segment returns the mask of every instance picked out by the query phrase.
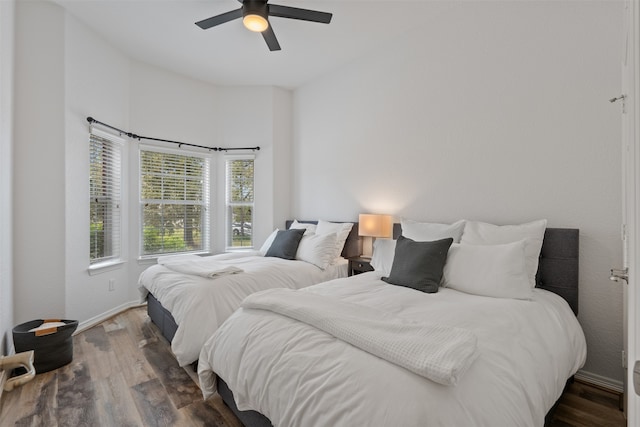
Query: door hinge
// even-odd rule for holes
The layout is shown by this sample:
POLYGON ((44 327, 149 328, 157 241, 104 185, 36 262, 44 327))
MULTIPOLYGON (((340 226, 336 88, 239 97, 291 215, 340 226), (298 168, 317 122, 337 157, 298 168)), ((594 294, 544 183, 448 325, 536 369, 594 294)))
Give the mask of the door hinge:
POLYGON ((625 269, 611 269, 610 272, 610 280, 616 282, 623 281, 628 284, 628 268, 623 268, 625 269))
POLYGON ((624 350, 623 349, 621 353, 622 357, 622 365, 623 369, 626 369, 627 365, 626 358, 626 351, 624 350))
POLYGON ((623 94, 619 95, 621 96, 614 97, 610 99, 609 100, 610 103, 614 103, 620 100, 622 101, 622 113, 626 114, 626 101, 627 95, 623 94))

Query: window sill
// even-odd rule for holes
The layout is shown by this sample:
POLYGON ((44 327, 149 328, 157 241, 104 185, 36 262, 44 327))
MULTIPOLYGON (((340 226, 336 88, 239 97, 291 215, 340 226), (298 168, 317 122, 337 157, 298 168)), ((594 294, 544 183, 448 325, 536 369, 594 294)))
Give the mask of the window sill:
POLYGON ((213 254, 205 251, 203 252, 190 252, 170 254, 156 255, 142 256, 137 259, 139 265, 147 265, 156 264, 159 257, 164 256, 169 256, 174 255, 178 256, 183 255, 189 255, 208 256, 213 254))
POLYGON ((118 261, 106 262, 97 264, 90 266, 87 270, 89 275, 93 276, 94 275, 100 274, 103 272, 115 270, 121 268, 125 261, 120 260, 118 261))

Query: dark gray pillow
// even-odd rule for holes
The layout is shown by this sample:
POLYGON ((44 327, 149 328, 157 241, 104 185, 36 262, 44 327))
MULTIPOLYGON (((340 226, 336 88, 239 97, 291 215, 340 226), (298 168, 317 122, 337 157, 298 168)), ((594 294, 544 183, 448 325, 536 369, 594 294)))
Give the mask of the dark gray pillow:
POLYGON ((449 249, 453 241, 452 237, 430 242, 418 242, 400 235, 397 241, 393 263, 389 277, 382 277, 383 281, 392 284, 411 288, 428 293, 437 293, 449 249))
POLYGON ((298 246, 306 229, 290 229, 288 230, 279 230, 273 242, 264 256, 271 257, 277 257, 290 260, 295 259, 298 246))

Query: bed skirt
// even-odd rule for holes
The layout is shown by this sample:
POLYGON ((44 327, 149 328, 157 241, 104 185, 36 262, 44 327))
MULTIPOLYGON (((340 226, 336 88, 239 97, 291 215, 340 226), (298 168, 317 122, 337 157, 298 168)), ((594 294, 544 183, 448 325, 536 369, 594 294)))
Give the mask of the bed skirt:
POLYGON ((147 295, 147 312, 152 321, 160 330, 163 336, 170 342, 172 341, 178 326, 175 320, 169 311, 165 309, 157 299, 150 293, 147 295))
MULTIPOLYGON (((217 384, 217 390, 224 402, 232 411, 245 427, 273 427, 273 426, 269 419, 262 414, 256 411, 239 411, 234 400, 233 393, 225 382, 218 376, 216 380, 217 384)), ((553 420, 553 416, 560 402, 560 398, 553 406, 545 416, 545 426, 549 426, 553 420)), ((567 380, 565 390, 574 380, 573 376, 567 380)))

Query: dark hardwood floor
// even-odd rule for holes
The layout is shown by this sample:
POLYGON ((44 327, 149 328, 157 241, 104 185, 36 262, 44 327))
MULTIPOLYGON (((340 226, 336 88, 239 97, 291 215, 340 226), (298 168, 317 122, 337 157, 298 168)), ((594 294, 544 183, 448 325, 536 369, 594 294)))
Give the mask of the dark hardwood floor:
POLYGON ((572 426, 599 427, 613 427, 626 426, 626 421, 623 412, 619 409, 621 396, 619 393, 613 392, 596 387, 577 381, 576 381, 567 388, 561 398, 559 405, 555 412, 553 421, 549 427, 568 427, 572 426))
POLYGON ((204 401, 197 383, 197 378, 190 368, 184 369, 179 367, 170 350, 169 344, 150 321, 144 307, 131 309, 74 337, 74 358, 72 363, 54 371, 37 375, 36 379, 13 391, 3 393, 0 412, 0 426, 144 426, 202 426, 239 427, 240 423, 219 397, 204 401))
MULTIPOLYGON (((132 309, 74 336, 74 358, 72 363, 54 371, 37 375, 34 380, 13 391, 3 393, 0 411, 0 426, 176 426, 197 426, 240 427, 239 421, 218 397, 203 401, 195 374, 189 369, 180 368, 171 353, 169 344, 149 320, 144 307, 132 309)), ((565 392, 550 427, 585 426, 626 426, 623 413, 618 410, 619 395, 581 383, 576 382, 565 392)))

